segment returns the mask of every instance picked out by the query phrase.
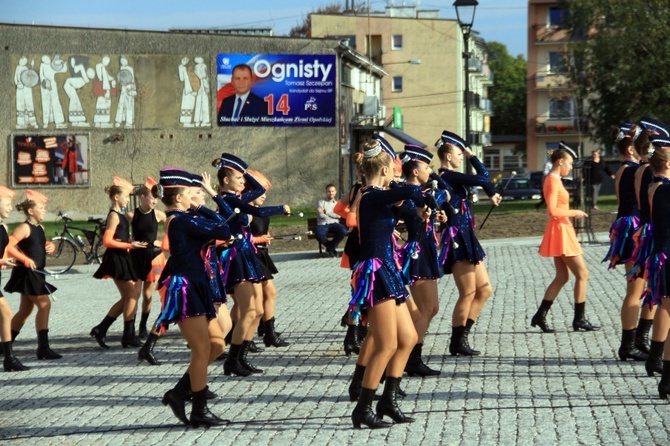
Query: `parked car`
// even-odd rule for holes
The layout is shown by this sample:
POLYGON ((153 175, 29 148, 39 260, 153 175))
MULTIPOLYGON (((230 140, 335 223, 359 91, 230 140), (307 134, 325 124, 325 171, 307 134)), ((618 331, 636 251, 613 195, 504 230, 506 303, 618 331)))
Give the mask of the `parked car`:
POLYGON ((531 171, 528 177, 529 181, 529 184, 534 188, 542 189, 543 182, 544 176, 544 172, 542 171, 531 171))
POLYGON ((496 191, 503 196, 503 200, 525 200, 529 199, 533 200, 537 200, 541 199, 542 195, 541 189, 532 186, 529 179, 525 178, 502 178, 496 185, 496 191))

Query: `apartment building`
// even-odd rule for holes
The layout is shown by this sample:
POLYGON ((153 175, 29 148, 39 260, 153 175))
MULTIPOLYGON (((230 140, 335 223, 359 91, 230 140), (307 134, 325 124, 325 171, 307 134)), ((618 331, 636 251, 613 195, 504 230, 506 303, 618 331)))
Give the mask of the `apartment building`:
MULTIPOLYGON (((361 15, 348 12, 337 14, 311 14, 311 38, 323 37, 338 38, 368 57, 388 73, 382 82, 383 107, 378 110, 380 120, 385 124, 375 129, 387 132, 396 150, 401 150, 404 143, 419 140, 431 149, 444 128, 465 136, 465 114, 463 36, 457 21, 453 19, 440 19, 438 10, 421 10, 416 6, 387 6, 384 11, 361 15)), ((482 148, 491 144, 490 127, 491 104, 488 98, 488 89, 493 83, 493 76, 488 67, 484 42, 473 33, 469 44, 472 55, 469 62, 471 139, 473 148, 481 157, 482 148)))
POLYGON ((528 6, 528 52, 527 77, 528 81, 527 106, 527 161, 529 170, 542 170, 550 154, 563 141, 578 150, 579 154, 589 156, 592 150, 600 146, 588 137, 588 122, 583 116, 587 104, 577 94, 575 86, 570 82, 568 68, 571 61, 570 50, 573 41, 569 33, 558 27, 568 12, 558 0, 530 0, 528 6))

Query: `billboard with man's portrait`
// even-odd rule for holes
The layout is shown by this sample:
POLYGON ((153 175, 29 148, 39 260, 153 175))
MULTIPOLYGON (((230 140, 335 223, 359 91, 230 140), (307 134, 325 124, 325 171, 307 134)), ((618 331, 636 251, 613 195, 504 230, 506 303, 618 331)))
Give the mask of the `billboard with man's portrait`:
POLYGON ((219 126, 312 126, 327 127, 336 125, 336 55, 326 55, 230 54, 218 54, 217 59, 217 122, 219 126))
POLYGON ((49 135, 13 135, 12 154, 12 186, 19 186, 34 187, 35 185, 46 186, 90 186, 90 173, 89 134, 51 134, 49 135))

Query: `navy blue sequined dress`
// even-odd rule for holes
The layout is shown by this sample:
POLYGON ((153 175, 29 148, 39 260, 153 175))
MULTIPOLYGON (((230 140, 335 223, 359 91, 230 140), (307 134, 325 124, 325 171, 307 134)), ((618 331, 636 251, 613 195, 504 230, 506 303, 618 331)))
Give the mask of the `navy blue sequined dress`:
POLYGON ((444 169, 440 169, 442 184, 446 183, 446 189, 450 195, 450 206, 443 206, 448 219, 447 226, 442 235, 441 242, 441 249, 439 260, 446 274, 451 274, 453 263, 466 261, 476 265, 482 262, 487 257, 475 234, 475 224, 468 205, 468 188, 474 186, 481 186, 489 197, 495 195, 495 189, 489 178, 489 172, 476 156, 472 156, 469 160, 476 171, 476 175, 466 174, 444 169))
MULTIPOLYGON (((406 284, 411 286, 416 280, 425 279, 439 279, 442 275, 442 271, 438 262, 437 237, 435 230, 435 212, 431 213, 430 219, 425 223, 416 212, 417 204, 411 199, 407 199, 398 209, 398 217, 405 222, 407 230, 407 241, 398 253, 402 274, 406 284)), ((446 190, 436 190, 435 195, 435 204, 440 207, 446 200, 446 190)))
POLYGON ((226 286, 228 294, 232 294, 234 288, 239 284, 246 281, 257 283, 261 282, 265 277, 263 269, 256 256, 256 251, 251 240, 251 234, 248 228, 248 215, 261 217, 284 214, 284 206, 271 206, 260 208, 247 204, 264 194, 265 190, 250 174, 245 174, 245 179, 251 186, 251 191, 243 193, 241 196, 232 192, 222 192, 222 198, 231 209, 240 209, 240 213, 229 222, 231 232, 235 238, 233 245, 221 252, 220 256, 229 258, 223 262, 229 262, 226 286))
POLYGON ((394 203, 404 200, 413 199, 423 207, 423 203, 420 187, 411 185, 387 190, 372 186, 363 187, 358 212, 358 223, 360 242, 360 260, 355 266, 352 273, 352 298, 349 304, 349 311, 356 322, 360 321, 361 314, 377 303, 389 299, 395 299, 397 304, 405 302, 408 296, 400 271, 400 266, 396 261, 392 239, 397 219, 394 203))
POLYGON ((670 297, 670 268, 667 259, 670 254, 670 220, 668 216, 670 212, 670 179, 663 177, 655 177, 653 181, 662 183, 655 190, 652 197, 651 225, 653 226, 653 237, 651 253, 647 260, 645 267, 647 274, 647 288, 642 296, 644 303, 651 306, 660 304, 662 298, 670 297))
POLYGON ((625 161, 621 163, 625 167, 618 178, 617 186, 618 198, 618 209, 617 218, 610 228, 610 247, 608 252, 602 262, 609 261, 609 269, 613 269, 618 265, 627 263, 633 260, 632 258, 635 247, 633 236, 637 230, 640 223, 640 213, 638 208, 637 199, 635 192, 635 172, 639 166, 639 163, 631 161, 625 161))
POLYGON ((202 247, 215 239, 224 240, 230 238, 230 230, 221 217, 215 212, 208 213, 203 209, 196 212, 174 211, 168 211, 168 216, 174 215, 168 226, 168 235, 170 242, 170 276, 163 280, 162 295, 162 309, 156 324, 159 333, 165 332, 169 324, 182 322, 185 318, 204 315, 209 320, 216 318, 216 311, 214 306, 215 296, 208 277, 204 259, 201 254, 202 247))
POLYGON ((653 181, 653 174, 649 166, 648 162, 643 162, 638 168, 635 178, 636 182, 636 189, 638 206, 640 211, 640 220, 638 229, 633 236, 635 247, 632 256, 634 260, 634 267, 629 274, 629 280, 633 280, 645 277, 645 264, 648 258, 651 253, 653 237, 653 228, 651 224, 651 212, 648 193, 649 187, 653 181))

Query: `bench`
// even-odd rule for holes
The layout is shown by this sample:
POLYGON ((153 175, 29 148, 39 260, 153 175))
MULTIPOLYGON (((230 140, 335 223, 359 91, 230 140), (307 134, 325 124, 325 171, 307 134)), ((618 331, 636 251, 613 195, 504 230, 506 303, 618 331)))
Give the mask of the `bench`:
MULTIPOLYGON (((307 223, 308 239, 316 239, 315 230, 317 226, 317 218, 308 218, 307 223)), ((319 251, 320 256, 323 257, 323 250, 324 246, 317 240, 319 251)), ((333 236, 332 234, 328 234, 327 237, 330 240, 332 240, 333 236)), ((344 219, 340 219, 340 223, 345 224, 344 219)), ((350 231, 346 234, 348 235, 350 231)))

